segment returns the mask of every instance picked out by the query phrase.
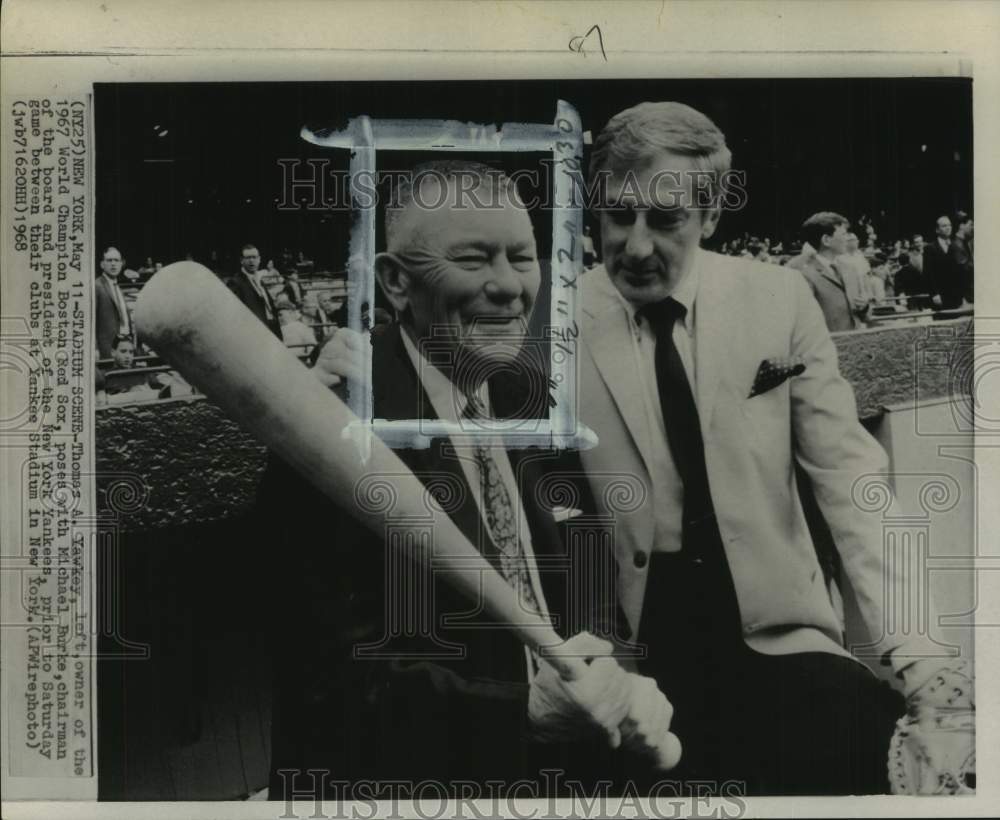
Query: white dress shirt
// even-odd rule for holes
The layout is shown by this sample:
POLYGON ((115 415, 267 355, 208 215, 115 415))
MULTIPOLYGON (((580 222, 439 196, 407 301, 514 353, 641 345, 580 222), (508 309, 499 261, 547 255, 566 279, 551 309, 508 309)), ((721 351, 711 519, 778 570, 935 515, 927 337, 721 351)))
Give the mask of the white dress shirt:
POLYGON ((130 318, 124 296, 118 284, 116 279, 111 277, 106 274, 102 274, 105 278, 107 282, 119 314, 119 336, 131 336, 130 318))
MULTIPOLYGON (((467 397, 444 373, 422 356, 404 326, 400 329, 404 346, 433 407, 440 420, 460 424, 468 402, 467 397)), ((534 557, 530 533, 515 476, 506 451, 499 439, 495 438, 487 445, 510 497, 523 553, 527 566, 532 588, 543 618, 548 618, 548 612, 534 557)), ((473 447, 468 441, 449 437, 449 441, 456 451, 465 479, 471 489, 486 531, 491 532, 482 496, 482 479, 478 464, 472 451, 473 447)), ((487 383, 483 383, 476 393, 488 414, 492 414, 487 383)), ((530 680, 536 671, 536 660, 530 650, 525 647, 530 680)))

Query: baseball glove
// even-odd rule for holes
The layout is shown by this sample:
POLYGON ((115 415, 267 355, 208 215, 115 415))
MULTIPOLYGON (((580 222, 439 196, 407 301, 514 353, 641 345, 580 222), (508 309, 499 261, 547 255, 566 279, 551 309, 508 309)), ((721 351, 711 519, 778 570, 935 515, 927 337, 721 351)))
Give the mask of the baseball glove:
POLYGON ((890 744, 888 765, 891 788, 894 794, 966 794, 975 792, 975 703, 974 682, 969 662, 961 661, 952 667, 940 670, 910 696, 907 702, 907 714, 900 718, 890 744))

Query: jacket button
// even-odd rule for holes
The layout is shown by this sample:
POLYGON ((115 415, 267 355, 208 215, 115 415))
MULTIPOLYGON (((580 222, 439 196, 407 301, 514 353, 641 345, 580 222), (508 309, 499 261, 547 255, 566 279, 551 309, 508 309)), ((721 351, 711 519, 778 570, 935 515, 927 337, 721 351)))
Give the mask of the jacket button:
POLYGON ((633 561, 636 568, 642 569, 647 565, 648 561, 648 556, 646 552, 642 551, 637 551, 634 555, 633 561))

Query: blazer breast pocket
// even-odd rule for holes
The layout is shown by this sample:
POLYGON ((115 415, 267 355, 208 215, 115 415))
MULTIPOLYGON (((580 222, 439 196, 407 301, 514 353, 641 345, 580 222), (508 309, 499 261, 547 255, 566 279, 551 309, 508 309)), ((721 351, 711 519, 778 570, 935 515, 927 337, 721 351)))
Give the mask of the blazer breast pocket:
POLYGON ((741 411, 750 426, 748 431, 753 441, 766 444, 774 441, 774 436, 789 435, 789 385, 787 381, 767 391, 742 400, 741 411))

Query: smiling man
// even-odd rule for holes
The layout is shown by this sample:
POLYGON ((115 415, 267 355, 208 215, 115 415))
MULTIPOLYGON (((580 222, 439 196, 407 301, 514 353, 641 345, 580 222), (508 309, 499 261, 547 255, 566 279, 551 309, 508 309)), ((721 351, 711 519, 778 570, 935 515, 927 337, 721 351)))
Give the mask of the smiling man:
MULTIPOLYGON (((568 779, 610 779, 627 754, 633 766, 651 751, 642 738, 659 739, 669 728, 670 706, 652 681, 626 671, 611 657, 597 657, 580 683, 564 684, 508 631, 497 628, 444 584, 421 578, 392 551, 393 538, 374 537, 349 516, 340 514, 290 473, 275 470, 260 495, 288 515, 275 536, 285 560, 280 587, 290 592, 278 611, 281 648, 276 674, 271 797, 335 794, 338 781, 348 793, 362 780, 379 794, 379 782, 434 780, 450 795, 463 783, 535 781, 544 795, 543 768, 560 768, 568 779), (309 548, 318 533, 333 533, 332 541, 309 548), (612 752, 624 724, 623 751, 612 752)), ((439 419, 474 430, 482 418, 538 418, 547 413, 547 393, 517 365, 541 279, 531 222, 509 178, 475 163, 440 162, 418 168, 386 215, 386 250, 375 258, 376 275, 399 320, 371 338, 374 418, 390 420, 439 419)), ((616 601, 582 597, 605 581, 614 590, 614 555, 571 552, 567 529, 544 488, 558 485, 576 500, 581 514, 595 511, 577 456, 567 452, 505 449, 494 437, 471 442, 458 432, 423 449, 399 449, 397 454, 440 499, 459 528, 516 590, 526 611, 559 616, 558 626, 584 655, 608 656, 616 621, 616 601), (559 565, 547 573, 536 555, 559 565)), ((399 522, 421 539, 420 522, 399 522)), ((394 478, 374 476, 388 487, 394 478)))

